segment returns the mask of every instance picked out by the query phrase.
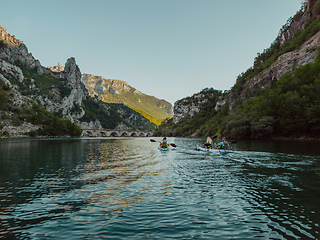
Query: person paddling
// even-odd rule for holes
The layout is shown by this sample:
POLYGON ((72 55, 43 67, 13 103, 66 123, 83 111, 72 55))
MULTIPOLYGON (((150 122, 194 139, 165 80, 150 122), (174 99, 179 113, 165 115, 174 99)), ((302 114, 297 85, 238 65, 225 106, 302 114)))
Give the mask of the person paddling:
POLYGON ((222 142, 221 142, 218 144, 214 143, 214 144, 216 147, 216 149, 227 149, 229 147, 229 143, 226 141, 226 137, 222 137, 222 142))
POLYGON ((162 141, 161 143, 160 141, 160 148, 167 148, 168 146, 167 140, 165 136, 162 141))
POLYGON ((211 148, 212 147, 212 143, 213 143, 212 139, 208 136, 206 142, 200 147, 205 148, 211 148))

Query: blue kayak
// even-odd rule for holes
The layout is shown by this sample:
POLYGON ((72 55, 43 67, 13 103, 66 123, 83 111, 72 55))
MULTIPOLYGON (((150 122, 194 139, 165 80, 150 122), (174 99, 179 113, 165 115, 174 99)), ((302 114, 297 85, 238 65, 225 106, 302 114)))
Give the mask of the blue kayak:
POLYGON ((164 148, 159 147, 157 148, 161 151, 168 151, 170 149, 168 147, 164 148))

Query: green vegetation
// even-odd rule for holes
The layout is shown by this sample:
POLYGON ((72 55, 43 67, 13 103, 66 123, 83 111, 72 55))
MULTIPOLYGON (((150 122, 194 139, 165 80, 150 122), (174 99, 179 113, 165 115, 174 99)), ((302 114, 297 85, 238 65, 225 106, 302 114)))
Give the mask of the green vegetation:
POLYGON ((151 96, 141 93, 137 93, 136 89, 130 86, 125 82, 119 80, 103 79, 100 77, 90 75, 86 75, 87 78, 93 79, 97 84, 93 87, 88 87, 92 97, 93 93, 99 96, 99 99, 106 103, 123 103, 127 106, 137 111, 149 120, 157 125, 159 125, 165 118, 172 117, 172 114, 168 114, 171 112, 171 104, 164 100, 160 100, 155 97, 151 96), (105 86, 112 86, 114 90, 107 90, 103 91, 102 88, 103 84, 105 86), (115 91, 120 92, 116 95, 115 91), (125 88, 126 90, 122 89, 125 88))
POLYGON ((208 103, 203 106, 199 112, 192 117, 188 117, 182 121, 174 125, 172 119, 168 119, 161 124, 159 128, 156 129, 156 135, 161 136, 192 136, 190 135, 199 136, 203 136, 214 135, 219 132, 220 125, 223 120, 226 116, 228 109, 226 104, 219 112, 214 110, 217 102, 220 98, 225 96, 227 93, 211 88, 210 89, 206 88, 199 93, 187 98, 189 103, 196 101, 196 97, 201 94, 203 99, 209 99, 208 103))
POLYGON ((155 118, 151 115, 139 109, 133 108, 131 108, 135 111, 139 113, 147 119, 152 123, 156 124, 158 127, 162 122, 162 120, 155 118))
MULTIPOLYGON (((231 90, 236 96, 239 96, 243 89, 245 82, 269 67, 278 59, 278 57, 288 52, 298 49, 309 39, 320 30, 320 18, 315 17, 310 19, 307 23, 303 31, 297 31, 293 37, 281 45, 280 42, 280 37, 281 33, 285 31, 292 21, 298 19, 302 16, 303 10, 301 9, 293 18, 289 18, 287 22, 282 28, 278 36, 268 49, 264 49, 263 53, 258 53, 256 59, 255 57, 254 66, 248 69, 245 73, 241 73, 238 77, 236 83, 231 90)), ((309 51, 313 51, 310 48, 309 51)), ((320 3, 318 0, 317 4, 320 3)))
POLYGON ((46 74, 39 75, 35 69, 30 69, 22 68, 25 79, 23 83, 16 82, 13 84, 17 84, 21 90, 21 93, 25 95, 29 95, 35 93, 45 95, 49 97, 49 99, 54 100, 59 100, 65 97, 66 96, 70 95, 71 91, 69 87, 67 85, 67 80, 62 78, 58 79, 50 75, 46 74), (31 87, 33 80, 37 89, 34 90, 30 89, 30 85, 31 87))
MULTIPOLYGON (((301 10, 283 26, 277 39, 272 43, 270 47, 256 57, 254 62, 254 66, 238 76, 236 84, 232 88, 230 92, 238 98, 236 107, 231 112, 227 108, 227 103, 218 113, 213 109, 215 105, 215 100, 209 103, 197 114, 192 118, 173 124, 172 119, 165 122, 157 129, 157 135, 188 136, 192 135, 199 136, 204 136, 220 134, 235 139, 260 139, 274 137, 319 137, 320 133, 320 100, 319 96, 320 88, 320 52, 318 48, 314 47, 307 51, 318 51, 318 56, 315 62, 299 67, 294 66, 291 70, 277 79, 261 93, 257 92, 253 95, 249 96, 245 99, 240 100, 240 95, 244 90, 246 82, 269 67, 283 54, 300 48, 302 44, 309 39, 320 30, 320 17, 312 17, 305 26, 304 31, 299 31, 286 42, 280 45, 280 34, 285 31, 292 21, 301 18, 303 11, 301 10)), ((312 11, 314 15, 319 13, 320 5, 320 1, 317 1, 312 11)), ((227 100, 229 98, 226 94, 223 99, 227 100)))
MULTIPOLYGON (((14 106, 13 101, 14 93, 9 86, 0 81, 0 99, 1 103, 0 107, 1 113, 0 118, 2 121, 6 121, 10 122, 13 126, 19 126, 25 122, 29 122, 35 125, 42 126, 38 130, 30 133, 31 136, 71 136, 76 137, 80 136, 82 131, 77 125, 73 123, 69 120, 60 119, 47 111, 42 107, 34 102, 30 100, 26 101, 22 106, 14 106)), ((7 131, 1 134, 4 136, 8 136, 7 131)))
MULTIPOLYGON (((156 126, 154 123, 150 122, 148 118, 145 117, 141 114, 133 109, 130 108, 122 104, 110 103, 112 104, 108 104, 112 110, 119 114, 121 114, 121 117, 124 119, 129 119, 130 123, 128 123, 134 126, 131 126, 135 129, 137 128, 143 130, 151 130, 155 128, 156 126)), ((129 122, 127 121, 126 121, 124 122, 129 122)))
POLYGON ((320 53, 314 63, 296 68, 282 76, 280 79, 258 96, 251 98, 241 107, 239 107, 231 113, 229 115, 222 126, 222 133, 233 138, 264 138, 272 136, 290 137, 305 136, 315 137, 320 135, 320 100, 319 96, 320 88, 320 53))
POLYGON ((89 97, 88 99, 84 100, 83 107, 86 113, 80 120, 86 122, 94 121, 98 118, 103 128, 108 129, 113 129, 118 126, 119 123, 122 122, 133 129, 137 129, 138 128, 142 130, 154 129, 155 125, 151 123, 145 118, 140 114, 136 112, 130 108, 121 104, 110 104, 105 103, 93 98, 89 97), (135 117, 130 119, 130 122, 124 119, 128 119, 134 115, 135 117))
POLYGON ((110 110, 107 104, 103 105, 100 103, 99 105, 99 101, 92 98, 89 98, 83 101, 83 108, 86 113, 81 119, 78 120, 85 122, 96 121, 98 118, 103 128, 108 129, 113 129, 118 125, 116 124, 122 120, 122 119, 119 114, 111 114, 110 117, 107 113, 106 115, 106 110, 110 110))

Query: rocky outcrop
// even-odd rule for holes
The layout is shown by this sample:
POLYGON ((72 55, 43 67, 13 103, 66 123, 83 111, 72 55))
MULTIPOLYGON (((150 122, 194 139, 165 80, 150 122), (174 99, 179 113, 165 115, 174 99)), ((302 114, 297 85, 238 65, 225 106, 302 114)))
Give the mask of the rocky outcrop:
POLYGON ((47 68, 53 72, 58 72, 56 73, 63 72, 65 68, 64 67, 63 65, 59 64, 57 66, 53 66, 53 67, 50 66, 47 68))
POLYGON ((305 26, 309 19, 313 16, 312 9, 314 6, 317 0, 309 0, 307 1, 306 1, 304 6, 302 6, 301 12, 303 13, 301 16, 296 19, 290 18, 287 23, 287 24, 281 32, 279 38, 280 36, 280 45, 282 45, 289 40, 294 36, 296 32, 301 31, 305 29, 305 26))
POLYGON ((196 114, 205 106, 209 104, 212 106, 212 111, 220 111, 222 107, 226 104, 226 100, 222 97, 222 92, 217 90, 211 89, 204 89, 199 93, 195 94, 191 97, 188 97, 177 101, 174 105, 174 112, 173 123, 175 124, 189 118, 191 118, 196 114))
MULTIPOLYGON (((17 86, 12 84, 10 80, 14 79, 20 82, 23 82, 24 78, 23 74, 20 68, 19 68, 14 65, 0 59, 0 81, 1 81, 11 88, 11 92, 10 97, 11 105, 13 109, 20 109, 18 108, 27 109, 31 109, 31 98, 21 95, 19 91, 17 86)), ((4 134, 8 134, 11 136, 20 137, 29 132, 34 131, 40 128, 40 125, 35 125, 29 122, 24 122, 20 125, 16 125, 12 123, 10 119, 15 118, 12 112, 1 111, 0 126, 4 126, 0 130, 0 136, 4 134)))
MULTIPOLYGON (((243 101, 264 91, 266 87, 270 86, 273 81, 277 81, 281 76, 290 70, 294 67, 298 67, 314 62, 318 54, 318 50, 320 46, 320 31, 312 37, 303 44, 300 48, 290 52, 284 54, 278 57, 278 58, 271 66, 255 76, 244 83, 243 88, 239 96, 238 94, 231 91, 229 95, 229 111, 235 108, 237 104, 238 100, 243 101)), ((304 29, 306 23, 312 16, 311 11, 306 11, 302 16, 291 22, 291 24, 284 30, 280 36, 280 43, 282 44, 292 38, 296 32, 304 29)), ((309 0, 306 9, 310 9, 310 6, 314 6, 314 1, 309 0)))
POLYGON ((208 99, 204 98, 201 97, 201 95, 197 95, 196 94, 195 99, 185 98, 175 102, 174 107, 174 112, 173 123, 175 124, 185 119, 190 117, 191 118, 197 113, 199 112, 204 105, 205 104, 208 102, 208 99))
POLYGON ((35 97, 37 102, 45 107, 47 111, 52 112, 61 112, 64 117, 68 119, 81 125, 78 119, 82 118, 85 112, 81 106, 82 106, 83 101, 88 95, 87 91, 84 86, 81 82, 81 72, 79 68, 76 64, 74 57, 68 59, 65 65, 64 70, 55 75, 58 78, 67 79, 68 87, 71 91, 69 95, 57 101, 54 100, 45 95, 39 95, 35 97))
POLYGON ((39 75, 47 74, 59 79, 67 79, 67 88, 69 88, 70 92, 69 96, 62 97, 58 89, 53 87, 50 91, 54 98, 41 94, 34 94, 29 97, 33 99, 38 103, 46 108, 47 111, 54 113, 61 113, 63 117, 69 119, 73 122, 77 123, 79 126, 83 125, 92 126, 95 128, 102 128, 99 121, 92 123, 81 123, 79 120, 85 113, 82 107, 83 101, 88 95, 88 93, 81 81, 81 72, 73 57, 68 59, 64 67, 61 65, 52 69, 43 67, 38 60, 35 59, 24 44, 19 40, 7 33, 6 29, 0 26, 0 80, 6 84, 16 89, 18 94, 19 89, 18 85, 13 83, 26 84, 27 81, 32 82, 29 86, 30 89, 36 89, 33 79, 26 79, 21 68, 32 69, 36 69, 39 75))
MULTIPOLYGON (((300 49, 284 54, 279 57, 276 62, 259 74, 255 76, 248 81, 244 85, 244 89, 240 95, 240 99, 244 100, 261 92, 267 87, 274 81, 278 80, 282 75, 290 70, 294 66, 298 67, 314 62, 317 56, 318 52, 318 48, 320 45, 320 32, 315 35, 305 43, 304 43, 300 49)), ((239 96, 235 96, 233 92, 231 92, 229 98, 229 109, 231 110, 237 105, 237 100, 239 96)))
POLYGON ((4 83, 9 85, 10 86, 11 86, 11 82, 7 79, 11 79, 13 78, 17 80, 18 82, 22 83, 24 80, 24 76, 22 70, 18 67, 12 64, 1 59, 0 60, 0 77, 4 83), (7 77, 4 77, 5 76, 7 77))
POLYGON ((15 64, 24 66, 31 69, 37 69, 38 74, 50 74, 50 70, 42 66, 39 60, 36 60, 28 50, 25 44, 24 44, 19 40, 7 33, 6 29, 4 27, 0 26, 0 41, 2 42, 0 46, 1 49, 0 54, 0 59, 2 59, 15 64), (4 48, 4 44, 6 45, 4 48))
MULTIPOLYGON (((152 128, 156 127, 139 113, 131 109, 126 106, 120 105, 115 106, 101 102, 95 97, 91 98, 88 91, 81 80, 82 74, 74 57, 69 58, 64 66, 60 65, 46 68, 42 66, 39 61, 35 59, 24 44, 13 36, 9 35, 4 28, 0 26, 0 74, 1 88, 0 87, 2 97, 10 96, 10 102, 6 102, 7 106, 1 114, 0 123, 1 131, 0 136, 5 132, 11 136, 26 132, 34 131, 42 126, 32 126, 32 118, 21 119, 32 111, 33 107, 39 107, 35 102, 41 105, 48 111, 59 117, 70 120, 79 126, 84 129, 96 129, 109 128, 126 129, 137 128, 141 129, 152 128), (18 118, 19 122, 14 123, 14 118, 18 118), (21 125, 21 121, 30 121, 24 123, 21 125), (25 105, 29 103, 29 107, 25 105)), ((143 94, 122 81, 112 80, 109 90, 115 93, 125 94, 128 92, 136 94, 143 94)))

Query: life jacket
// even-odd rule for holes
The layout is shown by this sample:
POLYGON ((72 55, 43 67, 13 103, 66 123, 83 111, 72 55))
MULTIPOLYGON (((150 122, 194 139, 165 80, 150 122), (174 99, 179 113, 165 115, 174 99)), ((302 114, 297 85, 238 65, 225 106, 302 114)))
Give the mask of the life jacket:
POLYGON ((221 142, 224 144, 220 145, 220 149, 225 149, 229 147, 229 143, 226 141, 221 142))
POLYGON ((167 142, 166 141, 162 141, 160 144, 161 148, 167 148, 168 146, 167 142))

